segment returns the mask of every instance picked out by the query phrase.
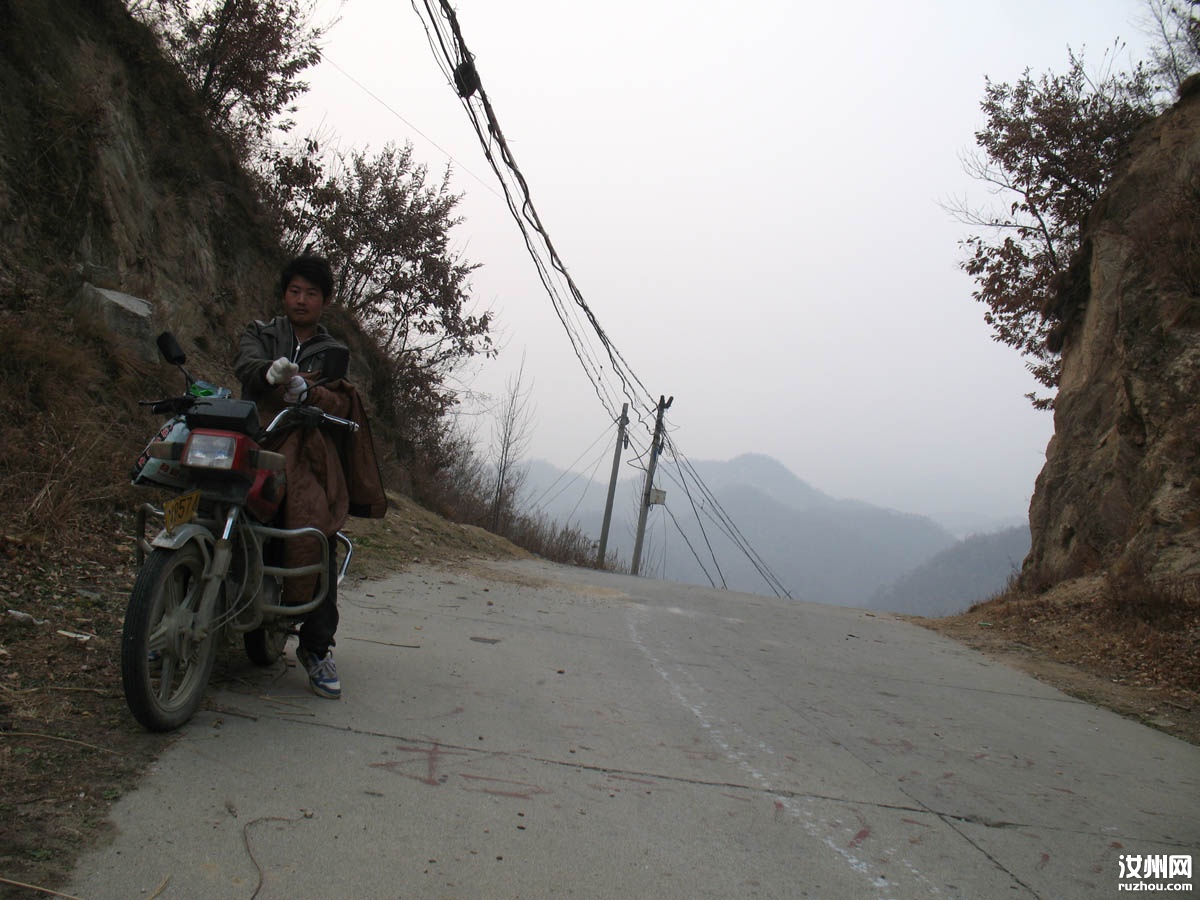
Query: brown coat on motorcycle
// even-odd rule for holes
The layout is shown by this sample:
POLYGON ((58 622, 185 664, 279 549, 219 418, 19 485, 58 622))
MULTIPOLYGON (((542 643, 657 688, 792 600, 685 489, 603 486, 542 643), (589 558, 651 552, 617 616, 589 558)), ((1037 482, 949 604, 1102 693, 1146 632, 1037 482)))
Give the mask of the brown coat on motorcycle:
MULTIPOLYGON (((386 501, 365 408, 355 388, 343 379, 311 390, 307 401, 330 414, 353 421, 360 426, 357 432, 335 434, 323 429, 314 433, 327 437, 324 449, 294 445, 291 438, 272 448, 288 456, 287 477, 289 497, 295 489, 308 496, 313 490, 302 485, 312 477, 328 485, 329 503, 309 497, 299 502, 314 515, 311 519, 287 527, 313 526, 331 536, 344 522, 347 514, 359 517, 380 518, 386 513, 386 501), (344 483, 340 488, 332 477, 338 468, 327 457, 331 451, 339 457, 344 483), (312 466, 308 473, 299 470, 301 461, 312 466), (346 493, 344 509, 338 494, 346 493)), ((314 338, 298 343, 288 318, 279 316, 267 321, 254 322, 241 337, 234 369, 243 387, 243 397, 256 401, 262 421, 267 422, 285 407, 282 388, 269 385, 264 378, 272 360, 284 355, 294 360, 310 382, 319 377, 326 348, 341 345, 320 325, 314 338)))
MULTIPOLYGON (((382 518, 386 512, 387 504, 365 408, 355 388, 346 380, 312 388, 306 401, 335 416, 356 422, 360 430, 353 432, 335 428, 300 428, 287 431, 279 440, 266 443, 267 448, 286 455, 286 492, 279 524, 286 528, 315 527, 329 538, 345 524, 347 516, 382 518)), ((268 384, 264 376, 272 361, 282 355, 294 360, 310 382, 319 377, 326 348, 340 345, 321 325, 312 339, 298 343, 288 318, 281 316, 253 323, 241 337, 235 367, 245 398, 254 400, 265 423, 285 407, 282 389, 268 384)), ((288 540, 287 565, 291 567, 317 562, 321 556, 317 540, 288 540)), ((311 597, 317 576, 284 579, 284 603, 301 603, 311 597)))
MULTIPOLYGON (((281 514, 283 528, 315 527, 330 537, 344 525, 348 516, 379 518, 385 516, 387 505, 365 411, 355 388, 344 380, 314 389, 316 404, 328 413, 357 422, 361 428, 356 432, 334 433, 335 429, 295 429, 286 434, 280 442, 269 447, 285 455, 287 487, 281 514)), ((319 544, 314 538, 288 541, 287 564, 292 567, 314 563, 320 560, 319 544)), ((303 603, 312 596, 317 576, 285 578, 283 589, 283 602, 293 604, 303 603)))

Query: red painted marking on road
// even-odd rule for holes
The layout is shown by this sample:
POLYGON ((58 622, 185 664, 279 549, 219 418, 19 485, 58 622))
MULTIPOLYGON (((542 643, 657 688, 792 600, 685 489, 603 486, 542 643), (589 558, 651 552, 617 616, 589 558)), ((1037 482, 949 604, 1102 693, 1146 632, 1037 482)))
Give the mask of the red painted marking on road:
POLYGON ((494 796, 528 800, 538 795, 551 793, 548 789, 535 785, 519 781, 459 773, 461 777, 469 781, 518 786, 525 789, 516 791, 503 790, 487 787, 482 787, 478 789, 468 789, 474 792, 479 792, 494 796))
POLYGON ((439 786, 442 782, 437 771, 440 759, 447 755, 468 755, 461 751, 446 751, 436 742, 427 747, 399 746, 395 747, 399 752, 416 754, 410 759, 368 764, 373 768, 383 769, 430 786, 439 786), (425 757, 425 774, 421 775, 400 771, 402 767, 409 766, 415 762, 420 763, 420 757, 425 757))
POLYGON ((1042 852, 1040 856, 1040 861, 1034 867, 1039 870, 1043 868, 1047 865, 1050 860, 1050 854, 1046 852, 1042 852))
POLYGON ((855 849, 865 840, 871 835, 871 829, 865 826, 858 831, 853 839, 849 843, 848 847, 851 849, 855 849))
MULTIPOLYGON (((872 834, 871 828, 862 812, 854 809, 853 813, 860 825, 860 829, 851 840, 848 845, 848 849, 855 849, 872 834)), ((841 823, 835 822, 834 824, 840 826, 841 823)))
POLYGON ((902 818, 902 822, 907 824, 916 825, 922 827, 928 828, 932 827, 931 825, 915 820, 908 818, 902 818))

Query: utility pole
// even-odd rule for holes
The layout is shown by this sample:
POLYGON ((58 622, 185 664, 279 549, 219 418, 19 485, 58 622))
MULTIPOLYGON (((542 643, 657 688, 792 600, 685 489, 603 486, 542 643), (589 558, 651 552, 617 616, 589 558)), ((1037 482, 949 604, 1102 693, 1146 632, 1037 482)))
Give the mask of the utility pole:
POLYGON ((655 428, 647 471, 644 494, 642 498, 631 569, 633 575, 638 575, 647 517, 653 494, 653 481, 657 463, 657 459, 661 452, 664 414, 673 402, 673 397, 666 399, 660 394, 655 428))
POLYGON ((620 419, 618 423, 618 435, 613 458, 612 469, 602 527, 596 564, 596 568, 600 569, 604 567, 609 532, 619 469, 622 448, 626 445, 626 434, 625 430, 628 423, 628 403, 624 403, 620 419))

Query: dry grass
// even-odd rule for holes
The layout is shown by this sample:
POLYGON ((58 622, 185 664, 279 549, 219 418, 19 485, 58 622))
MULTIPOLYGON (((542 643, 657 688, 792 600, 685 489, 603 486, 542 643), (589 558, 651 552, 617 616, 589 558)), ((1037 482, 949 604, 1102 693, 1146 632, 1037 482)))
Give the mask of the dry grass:
MULTIPOLYGON (((0 539, 4 578, 0 586, 5 601, 0 607, 0 771, 0 875, 29 883, 56 884, 64 878, 77 853, 104 836, 109 805, 129 788, 167 741, 138 728, 126 710, 120 688, 119 659, 120 622, 132 575, 130 545, 117 524, 95 521, 56 540, 0 539)), ((31 897, 31 893, 0 887, 0 897, 31 897)))
POLYGON ((136 396, 152 396, 155 390, 154 367, 138 361, 91 326, 52 309, 16 310, 0 306, 0 344, 6 349, 0 356, 0 503, 7 512, 3 529, 10 534, 39 536, 71 529, 96 512, 107 513, 131 498, 122 476, 154 428, 152 420, 136 406, 136 396))
MULTIPOLYGON (((71 319, 26 274, 0 282, 0 377, 0 507, 6 511, 0 534, 0 769, 0 873, 6 878, 34 883, 60 880, 77 853, 104 833, 108 808, 166 743, 134 727, 121 697, 118 661, 120 622, 132 577, 132 548, 118 512, 132 505, 133 492, 122 477, 154 426, 132 399, 145 394, 150 367, 134 362, 86 324, 71 319)), ((29 892, 0 886, 0 896, 32 896, 29 892)))
POLYGON ((1067 692, 1135 718, 1194 743, 1200 743, 1200 592, 1195 581, 1151 585, 1138 578, 1098 576, 1068 581, 1041 593, 1010 592, 974 607, 960 616, 916 621, 1047 680, 1067 692))
MULTIPOLYGON (((447 441, 446 449, 453 461, 437 475, 422 479, 418 495, 425 504, 453 522, 493 530, 507 541, 537 556, 568 565, 595 567, 596 551, 592 538, 577 527, 561 524, 544 515, 513 514, 505 511, 499 518, 494 515, 491 473, 473 448, 465 442, 447 441)), ((615 562, 606 560, 606 568, 615 568, 615 562)), ((506 511, 511 505, 511 500, 503 505, 506 511)))

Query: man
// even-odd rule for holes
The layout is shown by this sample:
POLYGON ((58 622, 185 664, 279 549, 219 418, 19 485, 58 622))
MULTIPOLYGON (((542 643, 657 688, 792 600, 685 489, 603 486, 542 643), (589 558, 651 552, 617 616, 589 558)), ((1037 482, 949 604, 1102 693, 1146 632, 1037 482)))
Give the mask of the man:
MULTIPOLYGON (((291 260, 282 270, 278 287, 284 315, 251 323, 241 336, 234 370, 243 387, 243 397, 256 401, 263 422, 268 421, 287 405, 303 401, 338 417, 354 420, 363 427, 352 436, 331 434, 325 429, 292 431, 275 449, 287 456, 287 491, 281 515, 284 528, 316 527, 330 539, 342 526, 348 514, 382 517, 387 506, 362 405, 353 387, 343 380, 309 389, 320 378, 327 350, 343 346, 319 323, 333 293, 333 276, 328 262, 322 257, 306 254, 291 260)), ((330 540, 329 586, 323 602, 302 621, 296 658, 307 673, 310 689, 320 697, 339 699, 341 687, 331 649, 338 624, 336 589, 336 545, 330 540)), ((294 567, 319 560, 319 541, 292 538, 286 542, 287 566, 294 567)), ((284 602, 298 604, 312 597, 317 577, 284 578, 284 602)))
POLYGON ((309 382, 299 373, 319 373, 323 366, 325 350, 341 346, 319 322, 333 291, 333 278, 329 264, 324 258, 307 254, 291 260, 281 272, 279 291, 284 313, 267 322, 257 321, 248 326, 240 339, 235 371, 242 384, 245 397, 276 413, 287 404, 296 402, 309 382))

